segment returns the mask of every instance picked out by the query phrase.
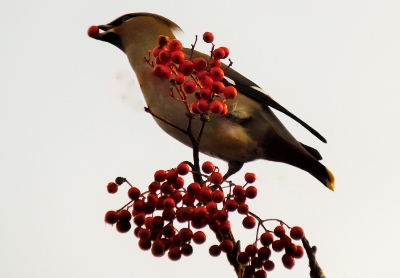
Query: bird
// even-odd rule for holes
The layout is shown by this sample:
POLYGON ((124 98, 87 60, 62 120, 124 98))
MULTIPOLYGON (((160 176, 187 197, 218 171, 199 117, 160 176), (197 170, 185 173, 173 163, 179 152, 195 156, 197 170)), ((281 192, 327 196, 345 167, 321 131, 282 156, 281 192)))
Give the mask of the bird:
MULTIPOLYGON (((199 151, 207 155, 221 159, 228 163, 228 170, 224 177, 225 179, 239 171, 245 163, 260 159, 288 164, 308 172, 329 189, 334 191, 334 175, 320 162, 322 158, 317 150, 298 141, 294 137, 274 114, 273 109, 285 114, 300 124, 323 142, 327 142, 325 138, 307 124, 286 109, 273 99, 260 87, 230 67, 224 71, 223 83, 227 86, 234 86, 239 94, 234 100, 227 102, 229 112, 224 116, 210 114, 210 120, 205 124, 199 147, 199 151)), ((117 47, 125 53, 136 76, 148 108, 154 113, 153 117, 161 129, 180 142, 190 147, 191 142, 187 135, 176 128, 186 129, 187 124, 186 107, 168 95, 172 85, 170 80, 157 77, 152 73, 152 69, 145 57, 152 48, 156 45, 158 36, 163 35, 173 39, 182 29, 175 23, 167 18, 160 15, 144 12, 124 14, 107 24, 97 26, 100 31, 88 35, 92 38, 109 43, 117 47), (175 127, 160 119, 161 117, 176 126, 175 127)), ((202 57, 208 60, 210 56, 191 49, 186 48, 182 51, 188 55, 192 54, 193 58, 202 57)), ((192 130, 197 133, 201 127, 201 121, 193 121, 192 130)))

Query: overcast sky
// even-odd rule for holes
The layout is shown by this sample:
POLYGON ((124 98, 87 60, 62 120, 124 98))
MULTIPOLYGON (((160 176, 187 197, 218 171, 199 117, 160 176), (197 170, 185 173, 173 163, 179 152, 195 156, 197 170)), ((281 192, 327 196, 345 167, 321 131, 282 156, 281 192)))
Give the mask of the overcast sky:
MULTIPOLYGON (((302 225, 311 244, 318 247, 317 258, 327 277, 399 277, 398 259, 400 255, 399 149, 400 59, 400 1, 242 1, 185 1, 94 1, 12 1, 4 0, 0 13, 2 32, 0 47, 0 114, 0 220, 0 277, 235 277, 225 257, 210 258, 207 247, 218 242, 211 233, 203 246, 195 246, 193 256, 172 263, 167 257, 157 258, 137 248, 137 239, 130 233, 120 234, 103 222, 104 213, 110 209, 119 209, 127 200, 124 188, 116 195, 108 195, 104 186, 117 176, 125 176, 136 186, 144 189, 152 179, 154 170, 174 168, 181 161, 191 159, 191 151, 162 132, 149 115, 143 112, 144 102, 136 79, 124 54, 112 45, 88 38, 86 31, 90 25, 105 24, 125 13, 146 11, 163 15, 177 23, 185 31, 179 37, 187 47, 192 43, 195 35, 208 31, 215 33, 216 44, 230 47, 234 68, 266 90, 277 101, 321 133, 329 142, 325 145, 295 122, 277 112, 286 126, 298 140, 319 150, 324 158, 323 162, 336 176, 336 192, 332 193, 307 173, 287 165, 264 161, 250 162, 232 179, 242 184, 245 171, 257 173, 258 198, 249 202, 250 208, 262 218, 279 218, 291 225, 302 225)), ((279 263, 279 256, 275 256, 276 268, 268 277, 308 277, 307 258, 299 260, 290 272, 279 263)), ((244 246, 252 242, 255 231, 243 232, 238 218, 233 220, 233 231, 244 246)), ((227 169, 225 162, 202 156, 202 161, 211 160, 223 170, 227 169)), ((205 44, 200 44, 198 50, 209 51, 205 44)))

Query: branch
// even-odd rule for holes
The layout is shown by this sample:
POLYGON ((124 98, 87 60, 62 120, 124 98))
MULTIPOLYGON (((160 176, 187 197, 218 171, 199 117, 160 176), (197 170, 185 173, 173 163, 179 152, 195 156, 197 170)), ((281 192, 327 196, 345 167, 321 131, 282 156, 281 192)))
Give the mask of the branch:
POLYGON ((326 278, 316 259, 315 255, 317 250, 316 246, 311 247, 305 236, 302 240, 303 245, 306 251, 308 259, 309 259, 310 275, 311 278, 326 278))

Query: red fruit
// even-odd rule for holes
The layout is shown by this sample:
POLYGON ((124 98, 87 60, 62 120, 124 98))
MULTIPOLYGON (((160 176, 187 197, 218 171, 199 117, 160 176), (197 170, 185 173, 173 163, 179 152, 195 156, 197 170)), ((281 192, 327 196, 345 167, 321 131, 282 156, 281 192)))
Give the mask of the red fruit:
POLYGON ((222 234, 228 234, 230 232, 231 228, 230 221, 228 220, 225 221, 220 223, 219 228, 218 226, 218 231, 222 234))
POLYGON ((210 32, 205 32, 203 35, 203 40, 207 43, 212 43, 214 39, 214 35, 210 32))
POLYGON ((140 196, 141 194, 139 189, 135 187, 130 187, 128 191, 128 197, 132 200, 137 200, 140 196))
POLYGON ((196 183, 191 183, 187 188, 187 193, 191 195, 191 196, 195 196, 200 193, 201 188, 200 184, 195 182, 196 183))
POLYGON ((192 238, 194 243, 198 244, 202 244, 206 241, 206 237, 205 233, 201 231, 198 231, 193 234, 193 238, 192 238))
POLYGON ((272 248, 275 252, 279 252, 283 250, 285 246, 284 243, 280 240, 275 240, 272 244, 272 248))
POLYGON ((291 256, 287 254, 284 254, 282 257, 282 262, 285 268, 290 269, 292 269, 295 263, 294 258, 291 256))
POLYGON ((143 212, 146 214, 152 214, 156 209, 156 207, 158 203, 156 204, 152 204, 148 202, 145 202, 145 207, 143 212))
POLYGON ((256 225, 256 219, 254 217, 250 216, 246 216, 243 220, 242 222, 243 226, 247 229, 251 229, 255 227, 256 225))
POLYGON ((271 255, 271 251, 269 247, 263 246, 263 247, 259 248, 257 253, 259 258, 264 261, 264 260, 268 260, 269 259, 271 255))
POLYGON ((228 107, 225 102, 222 102, 223 107, 223 111, 218 115, 222 116, 226 115, 228 112, 228 107))
POLYGON ((134 225, 141 226, 145 223, 145 215, 144 213, 140 213, 135 216, 134 217, 133 222, 136 224, 134 225))
POLYGON ((207 161, 203 163, 201 167, 203 172, 206 174, 209 174, 213 172, 215 168, 215 167, 212 162, 208 161, 207 161))
POLYGON ((153 181, 148 187, 148 188, 151 193, 156 193, 159 189, 160 191, 160 187, 161 187, 159 182, 153 181))
POLYGON ((298 259, 302 258, 304 254, 304 250, 303 247, 298 245, 297 247, 296 245, 296 250, 293 255, 294 258, 298 259))
POLYGON ((285 234, 285 230, 283 226, 282 225, 278 225, 280 226, 275 227, 274 232, 275 236, 279 237, 280 238, 284 236, 285 234))
POLYGON ((244 190, 243 186, 237 185, 235 187, 234 185, 233 191, 232 191, 234 195, 245 195, 245 188, 244 190))
POLYGON ((209 108, 211 112, 212 113, 218 115, 222 113, 224 108, 223 103, 217 100, 213 100, 210 104, 209 108))
POLYGON ((267 260, 269 261, 264 262, 263 267, 266 271, 271 271, 273 270, 275 265, 274 265, 273 261, 267 260))
POLYGON ((203 206, 198 206, 200 207, 196 207, 193 211, 192 218, 193 221, 200 221, 205 220, 208 215, 208 213, 205 207, 203 206))
POLYGON ((149 193, 147 196, 147 203, 153 206, 157 206, 158 202, 159 199, 157 194, 155 193, 149 193))
POLYGON ((223 49, 221 50, 224 50, 225 55, 224 56, 222 59, 224 59, 228 57, 230 52, 228 48, 223 46, 219 48, 223 49))
POLYGON ((184 179, 182 177, 178 177, 172 184, 173 188, 177 190, 183 188, 184 184, 184 179))
POLYGON ((230 199, 226 201, 224 206, 226 210, 232 212, 236 210, 238 206, 238 204, 235 200, 231 199, 230 199))
POLYGON ((200 79, 199 77, 201 85, 206 88, 211 88, 214 81, 210 76, 206 75, 207 76, 202 76, 200 79))
POLYGON ((221 250, 220 246, 216 245, 212 245, 209 249, 209 254, 212 256, 216 257, 220 255, 221 251, 221 250))
POLYGON ((159 54, 157 58, 159 58, 161 62, 161 63, 166 64, 171 61, 171 59, 172 53, 170 51, 166 50, 162 50, 159 54))
POLYGON ((259 269, 259 270, 255 272, 254 277, 255 278, 266 278, 267 276, 267 272, 266 274, 265 270, 259 269))
POLYGON ((191 111, 195 114, 200 114, 202 113, 198 110, 197 105, 199 101, 197 100, 195 100, 191 105, 191 111))
POLYGON ((185 82, 183 86, 184 92, 187 94, 191 94, 195 92, 197 88, 197 87, 196 83, 192 80, 189 80, 185 82))
POLYGON ((290 231, 290 237, 295 240, 301 240, 304 236, 304 232, 302 228, 298 226, 294 226, 290 231))
POLYGON ((188 242, 192 239, 193 235, 193 233, 191 229, 187 228, 182 228, 178 233, 179 237, 182 242, 188 242))
POLYGON ((201 201, 206 201, 211 199, 212 193, 212 192, 211 188, 204 186, 200 189, 199 196, 201 201))
POLYGON ((188 206, 193 206, 195 201, 195 199, 194 195, 192 195, 188 193, 186 194, 182 197, 182 201, 183 205, 188 206))
POLYGON ((173 209, 164 209, 162 213, 162 216, 163 220, 168 221, 173 221, 175 219, 176 215, 175 210, 173 209))
POLYGON ((246 188, 245 192, 245 196, 250 199, 254 199, 257 195, 257 188, 253 186, 250 186, 246 188))
POLYGON ((116 223, 117 223, 118 219, 119 219, 119 215, 118 212, 114 211, 108 211, 105 215, 104 219, 105 223, 112 225, 116 223))
POLYGON ((176 246, 172 247, 171 247, 168 253, 168 258, 173 261, 176 261, 180 259, 181 257, 181 252, 179 247, 174 247, 176 246))
POLYGON ((297 246, 295 244, 291 243, 287 244, 285 244, 285 253, 289 255, 293 256, 297 249, 297 246))
POLYGON ((225 196, 224 197, 224 192, 220 190, 215 190, 212 195, 212 199, 215 203, 219 203, 223 201, 225 196))
POLYGON ((240 214, 247 215, 249 211, 248 205, 245 203, 240 203, 237 209, 238 213, 240 214))
POLYGON ((157 230, 161 230, 164 226, 164 219, 160 216, 154 216, 151 220, 151 228, 157 230))
POLYGON ((163 229, 162 232, 165 237, 170 238, 174 236, 175 234, 175 229, 173 225, 171 224, 166 225, 163 229))
POLYGON ((172 183, 173 182, 178 178, 178 174, 176 170, 174 169, 172 169, 168 171, 167 174, 166 178, 168 182, 172 183))
POLYGON ((163 170, 159 170, 154 173, 154 177, 155 181, 159 182, 163 182, 165 181, 167 176, 167 172, 163 170))
POLYGON ((233 250, 234 246, 233 242, 231 241, 232 240, 226 239, 222 241, 219 246, 220 246, 222 252, 226 253, 230 253, 233 250))
POLYGON ((213 92, 219 94, 223 92, 225 87, 223 83, 219 81, 215 81, 212 85, 211 90, 213 92))
POLYGON ((268 246, 273 243, 274 239, 272 234, 269 232, 265 232, 261 235, 260 239, 260 243, 264 246, 268 246))
POLYGON ((168 50, 164 47, 162 46, 156 46, 153 50, 152 52, 154 57, 156 58, 158 57, 160 52, 164 50, 168 50))
POLYGON ((175 202, 175 204, 179 204, 177 203, 181 202, 182 198, 182 193, 180 191, 176 190, 170 194, 170 196, 175 202))
POLYGON ((249 183, 253 183, 256 179, 256 175, 253 173, 248 172, 244 175, 246 176, 244 177, 246 182, 249 183))
POLYGON ((131 223, 128 221, 118 221, 116 224, 116 228, 118 232, 123 233, 124 233, 128 232, 131 228, 131 223))
POLYGON ((181 250, 182 255, 186 256, 190 256, 193 252, 193 247, 188 243, 184 243, 183 245, 182 243, 181 250))
POLYGON ((225 97, 225 98, 229 99, 233 99, 236 98, 237 94, 237 91, 235 87, 231 86, 226 86, 228 87, 225 87, 223 92, 225 97))
POLYGON ((139 199, 137 201, 136 199, 133 203, 133 209, 137 212, 143 212, 145 207, 145 204, 143 200, 139 199))
POLYGON ((224 71, 220 68, 218 67, 214 67, 210 69, 209 75, 213 80, 214 81, 220 81, 222 80, 224 76, 224 71))
POLYGON ((184 162, 183 162, 179 164, 176 169, 179 175, 183 175, 181 176, 188 174, 190 170, 190 168, 188 164, 184 162))
POLYGON ((251 260, 251 264, 255 269, 259 269, 262 268, 262 264, 263 264, 261 259, 258 257, 253 257, 251 260))
POLYGON ((244 274, 248 276, 249 277, 255 277, 253 276, 255 273, 255 268, 253 266, 249 265, 247 265, 244 270, 244 274))
POLYGON ((156 257, 160 257, 164 255, 165 251, 165 247, 162 240, 160 239, 156 239, 153 243, 151 247, 151 250, 152 254, 156 257))
POLYGON ((88 29, 87 33, 89 37, 93 37, 97 35, 98 33, 99 35, 99 30, 98 26, 90 26, 88 29))
POLYGON ((148 238, 148 240, 139 240, 138 244, 140 248, 141 249, 145 251, 149 250, 151 247, 151 242, 148 238))
POLYGON ((249 256, 244 252, 239 252, 237 257, 237 261, 241 264, 245 264, 244 265, 248 263, 250 260, 249 256))
POLYGON ((197 109, 202 113, 206 113, 209 109, 209 104, 208 100, 204 99, 200 99, 197 104, 197 109))
POLYGON ((215 48, 212 54, 213 58, 216 59, 223 59, 221 58, 225 57, 225 53, 224 49, 220 48, 217 48, 216 50, 215 48))
POLYGON ((217 214, 216 215, 216 219, 221 223, 227 221, 228 217, 228 213, 227 211, 222 209, 223 210, 218 210, 217 214))
POLYGON ((185 82, 185 78, 186 78, 184 74, 179 72, 176 76, 175 79, 175 84, 177 85, 181 85, 185 82))
POLYGON ((172 39, 168 44, 168 49, 172 52, 177 51, 181 51, 183 48, 182 43, 177 39, 172 39))
POLYGON ((200 97, 203 99, 207 100, 211 98, 212 96, 211 90, 208 88, 201 88, 199 94, 200 92, 200 97))
POLYGON ((166 198, 163 202, 164 209, 171 209, 175 207, 175 203, 174 199, 171 198, 171 197, 167 197, 169 198, 166 198))
POLYGON ((251 257, 255 257, 257 253, 257 249, 258 250, 256 246, 252 244, 251 244, 247 246, 246 245, 245 252, 247 255, 247 256, 251 257))
POLYGON ((171 61, 176 64, 180 64, 183 60, 184 62, 185 57, 183 52, 181 51, 173 51, 175 52, 170 51, 172 52, 171 57, 171 61))
POLYGON ((153 72, 155 76, 162 78, 168 79, 171 78, 172 74, 172 72, 170 68, 164 65, 160 64, 158 64, 153 68, 153 72))
POLYGON ((114 182, 109 182, 107 185, 107 191, 111 194, 113 194, 117 192, 118 190, 118 185, 114 182))
POLYGON ((211 58, 210 64, 210 68, 215 67, 220 67, 221 65, 221 61, 218 59, 213 58, 212 60, 211 58))
POLYGON ((246 199, 245 195, 236 195, 235 194, 234 199, 238 204, 245 203, 246 199))
POLYGON ((203 76, 207 76, 209 74, 208 71, 204 70, 200 72, 197 72, 197 77, 200 81, 203 76))
POLYGON ((123 221, 127 222, 131 220, 132 216, 132 215, 128 210, 124 209, 119 211, 119 221, 123 221))
POLYGON ((193 59, 193 66, 194 70, 198 71, 196 72, 200 72, 204 70, 205 70, 205 69, 207 65, 207 63, 205 59, 200 57, 193 59))
POLYGON ((218 208, 216 203, 213 201, 209 201, 206 205, 206 209, 209 214, 212 215, 216 214, 218 212, 218 208))
POLYGON ((193 63, 191 61, 187 60, 183 60, 179 65, 179 72, 180 72, 186 76, 190 75, 193 71, 193 63))
POLYGON ((174 188, 173 188, 171 183, 167 182, 164 182, 161 186, 160 190, 163 194, 167 195, 171 194, 174 190, 174 188))
POLYGON ((219 172, 213 172, 209 177, 210 182, 217 185, 221 184, 223 180, 223 177, 221 173, 219 172))

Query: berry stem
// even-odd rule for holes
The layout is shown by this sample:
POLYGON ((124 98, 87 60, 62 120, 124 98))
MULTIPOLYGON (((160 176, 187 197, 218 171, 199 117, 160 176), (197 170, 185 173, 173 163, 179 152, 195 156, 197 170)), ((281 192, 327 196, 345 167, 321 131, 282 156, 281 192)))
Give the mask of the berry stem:
POLYGON ((187 134, 187 131, 184 129, 179 127, 165 119, 161 117, 156 114, 148 107, 144 107, 145 112, 149 113, 150 114, 154 117, 158 119, 175 128, 186 134, 187 134))
POLYGON ((195 40, 194 44, 191 44, 192 48, 191 46, 191 52, 190 59, 188 60, 192 60, 194 49, 197 42, 198 37, 199 36, 195 35, 195 40))

